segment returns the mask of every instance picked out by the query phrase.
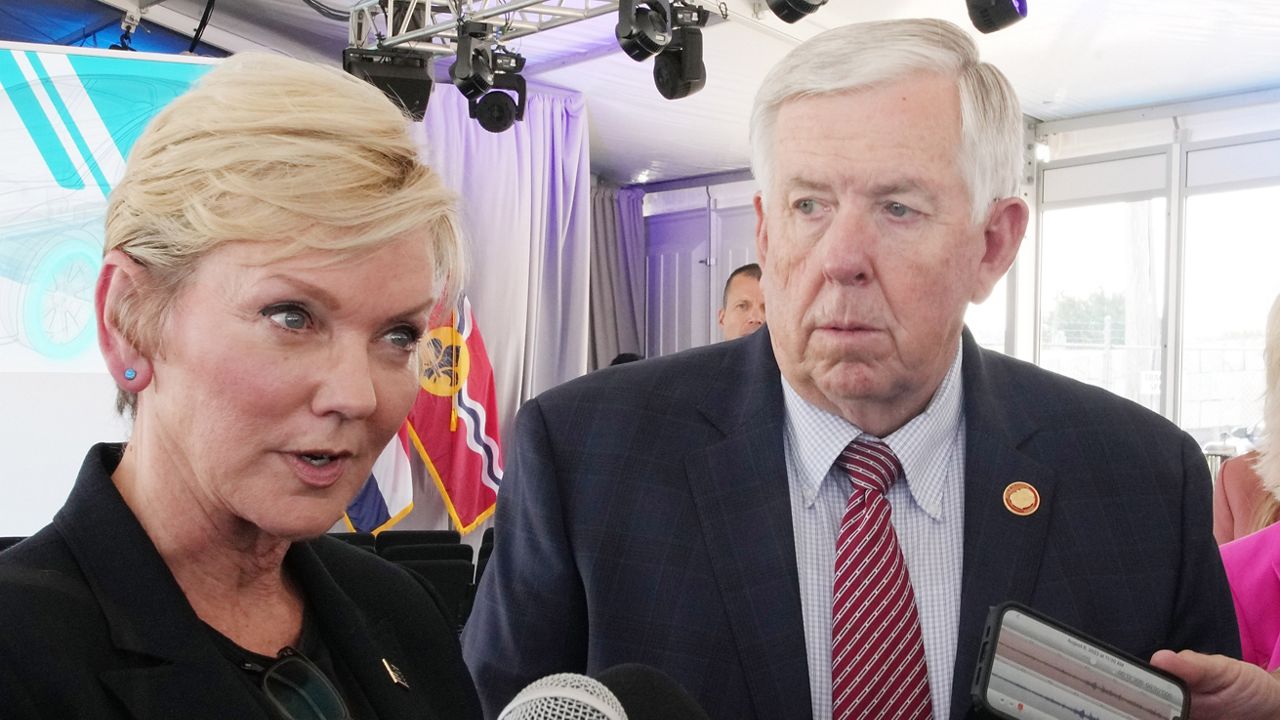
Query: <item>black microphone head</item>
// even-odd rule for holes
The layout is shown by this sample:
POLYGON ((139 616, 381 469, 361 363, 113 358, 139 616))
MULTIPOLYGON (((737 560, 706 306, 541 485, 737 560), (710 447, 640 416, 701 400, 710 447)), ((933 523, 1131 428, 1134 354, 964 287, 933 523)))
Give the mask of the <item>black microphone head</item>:
POLYGON ((658 669, 646 665, 630 663, 616 666, 599 673, 596 677, 620 702, 630 720, 710 720, 705 711, 693 700, 679 683, 658 669))
POLYGON ((563 673, 542 678, 525 687, 499 714, 498 720, 628 720, 628 716, 620 702, 603 683, 588 677, 572 673, 563 673))

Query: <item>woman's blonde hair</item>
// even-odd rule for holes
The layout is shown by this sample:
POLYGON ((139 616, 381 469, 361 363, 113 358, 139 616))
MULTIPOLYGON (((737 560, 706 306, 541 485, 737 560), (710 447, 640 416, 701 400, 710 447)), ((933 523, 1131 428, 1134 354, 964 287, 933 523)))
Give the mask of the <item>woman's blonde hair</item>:
POLYGON ((1255 467, 1263 487, 1268 493, 1257 512, 1254 529, 1260 529, 1280 520, 1280 296, 1278 296, 1270 309, 1267 324, 1264 358, 1266 381, 1263 416, 1265 427, 1258 448, 1258 458, 1255 467))
MULTIPOLYGON (((423 162, 409 132, 409 118, 374 87, 339 71, 276 55, 237 54, 215 68, 153 118, 130 153, 124 175, 109 197, 105 230, 105 250, 120 249, 148 269, 146 282, 122 298, 110 317, 133 345, 145 353, 162 353, 159 334, 170 305, 203 256, 227 242, 268 242, 278 247, 280 259, 313 249, 333 251, 337 262, 413 233, 420 233, 429 247, 434 277, 424 278, 442 303, 451 303, 463 276, 463 256, 455 196, 423 162)), ((136 411, 136 395, 121 390, 116 407, 136 411)))

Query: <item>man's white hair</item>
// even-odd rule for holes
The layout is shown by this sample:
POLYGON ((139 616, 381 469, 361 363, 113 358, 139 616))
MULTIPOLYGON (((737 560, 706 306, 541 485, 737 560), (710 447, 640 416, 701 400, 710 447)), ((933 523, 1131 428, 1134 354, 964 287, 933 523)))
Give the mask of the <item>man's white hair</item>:
POLYGON ((980 62, 974 40, 953 23, 932 19, 912 19, 853 24, 826 31, 792 50, 767 76, 756 95, 751 122, 752 170, 764 194, 771 192, 772 164, 778 113, 786 102, 803 97, 836 94, 886 85, 917 72, 931 72, 956 79, 960 100, 962 141, 956 160, 970 192, 974 223, 982 221, 994 201, 1017 194, 1022 166, 1022 116, 1016 94, 1003 74, 992 65, 980 62))

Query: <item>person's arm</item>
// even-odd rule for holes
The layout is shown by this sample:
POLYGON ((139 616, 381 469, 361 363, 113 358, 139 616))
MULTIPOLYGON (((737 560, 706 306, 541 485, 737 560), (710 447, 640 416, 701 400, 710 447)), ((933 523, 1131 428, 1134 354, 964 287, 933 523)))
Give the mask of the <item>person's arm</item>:
POLYGON ((1280 673, 1269 673, 1260 667, 1220 655, 1206 655, 1187 650, 1175 653, 1169 650, 1160 650, 1151 657, 1151 665, 1181 677, 1191 692, 1191 717, 1198 720, 1274 720, 1280 717, 1280 673))
POLYGON ((542 410, 536 399, 523 406, 515 423, 514 444, 497 503, 494 548, 463 634, 464 655, 478 689, 486 717, 492 718, 527 684, 546 675, 562 672, 585 672, 587 656, 587 621, 584 591, 571 549, 565 514, 569 491, 561 492, 563 482, 542 410))
POLYGON ((1217 481, 1214 485, 1213 498, 1213 531, 1216 542, 1221 545, 1234 539, 1234 528, 1235 524, 1226 489, 1228 470, 1231 461, 1227 460, 1221 465, 1217 481))
POLYGON ((1211 480, 1208 468, 1194 440, 1184 434, 1182 448, 1183 473, 1181 510, 1182 516, 1181 567, 1173 614, 1164 646, 1240 658, 1240 638, 1231 594, 1217 544, 1212 533, 1211 502, 1211 480))

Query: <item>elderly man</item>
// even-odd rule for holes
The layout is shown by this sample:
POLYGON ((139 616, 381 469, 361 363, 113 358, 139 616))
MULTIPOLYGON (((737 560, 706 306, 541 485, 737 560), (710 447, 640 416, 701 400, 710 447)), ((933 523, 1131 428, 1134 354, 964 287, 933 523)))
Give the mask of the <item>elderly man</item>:
POLYGON ((732 340, 752 333, 762 327, 765 321, 765 305, 764 296, 760 286, 761 270, 757 263, 750 263, 734 270, 727 279, 722 298, 722 307, 718 313, 718 320, 724 340, 732 340))
POLYGON ((967 304, 983 300, 1013 261, 1028 221, 1028 207, 1015 196, 1021 163, 1019 105, 1005 77, 979 59, 972 39, 941 20, 910 20, 848 26, 824 33, 798 47, 763 81, 752 118, 753 165, 759 184, 757 246, 770 322, 751 337, 596 374, 554 389, 521 409, 497 517, 497 543, 463 640, 466 656, 490 717, 529 680, 557 671, 595 672, 625 661, 657 666, 678 680, 718 720, 963 717, 989 606, 1017 600, 1143 658, 1163 646, 1236 655, 1238 640, 1227 586, 1211 532, 1210 478, 1195 442, 1171 423, 1129 401, 978 347, 962 325, 967 304))

